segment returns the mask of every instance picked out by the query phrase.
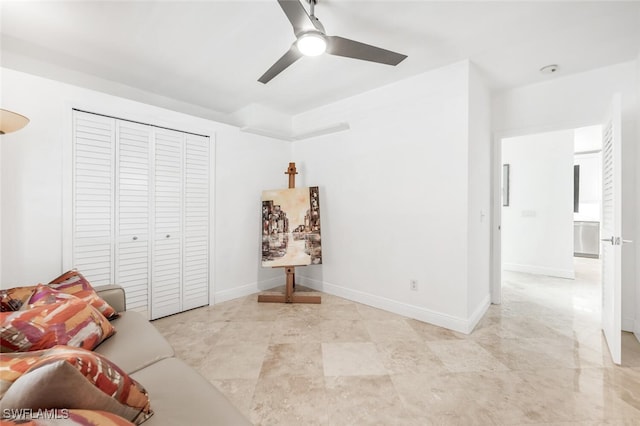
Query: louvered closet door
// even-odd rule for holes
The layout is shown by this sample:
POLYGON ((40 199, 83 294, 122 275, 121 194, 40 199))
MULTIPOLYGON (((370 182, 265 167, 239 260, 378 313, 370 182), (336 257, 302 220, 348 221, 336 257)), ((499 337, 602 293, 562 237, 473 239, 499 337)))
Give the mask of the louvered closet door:
POLYGON ((74 111, 73 117, 74 121, 73 152, 74 157, 73 182, 73 215, 72 260, 74 266, 94 285, 109 284, 114 282, 114 264, 113 241, 115 229, 114 216, 114 177, 115 119, 74 111))
POLYGON ((183 311, 209 304, 209 137, 186 135, 185 146, 184 179, 185 183, 184 202, 184 244, 183 267, 183 311))
POLYGON ((125 289, 127 297, 127 310, 134 310, 147 314, 150 277, 150 196, 150 157, 151 127, 125 121, 117 121, 116 171, 117 181, 116 201, 117 235, 115 251, 116 255, 116 282, 125 289))
POLYGON ((154 152, 154 163, 153 220, 154 231, 151 295, 151 318, 153 319, 173 314, 182 311, 182 284, 181 280, 182 256, 182 228, 183 180, 183 156, 184 134, 178 132, 160 129, 155 129, 154 152))

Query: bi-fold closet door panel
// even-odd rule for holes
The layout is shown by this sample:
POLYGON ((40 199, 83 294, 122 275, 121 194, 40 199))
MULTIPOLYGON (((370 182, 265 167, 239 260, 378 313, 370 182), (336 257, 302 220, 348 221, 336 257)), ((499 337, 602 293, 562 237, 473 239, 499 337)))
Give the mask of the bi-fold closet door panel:
POLYGON ((73 264, 94 284, 117 283, 125 288, 127 295, 127 308, 143 312, 152 319, 208 304, 209 284, 209 138, 78 111, 74 111, 73 245, 73 264))
POLYGON ((209 277, 209 137, 200 136, 162 129, 155 129, 154 158, 155 163, 153 212, 154 241, 153 246, 152 319, 201 306, 208 302, 209 277))
POLYGON ((153 273, 151 318, 157 318, 182 311, 182 223, 184 180, 183 158, 184 134, 170 130, 156 129, 155 134, 154 157, 153 226, 154 230, 153 243, 153 273))
POLYGON ((202 305, 202 300, 208 299, 209 281, 209 220, 210 216, 209 201, 209 137, 187 134, 185 138, 184 173, 184 209, 183 298, 183 309, 191 309, 202 305))
POLYGON ((73 199, 72 217, 73 237, 72 251, 73 265, 81 271, 94 285, 113 284, 115 263, 113 245, 115 234, 114 206, 115 188, 115 121, 109 118, 91 114, 75 112, 73 119, 73 199))
POLYGON ((117 237, 115 243, 115 282, 126 289, 128 309, 148 313, 149 287, 151 273, 150 266, 150 183, 151 175, 150 152, 152 141, 152 132, 149 126, 116 119, 116 191, 115 204, 117 237))

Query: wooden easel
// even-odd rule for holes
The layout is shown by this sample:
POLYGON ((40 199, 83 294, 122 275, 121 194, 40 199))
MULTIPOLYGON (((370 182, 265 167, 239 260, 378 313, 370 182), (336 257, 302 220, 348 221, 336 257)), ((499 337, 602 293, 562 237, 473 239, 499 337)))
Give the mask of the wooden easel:
MULTIPOLYGON (((285 266, 286 276, 286 285, 285 294, 277 295, 258 295, 258 302, 269 303, 296 303, 319 304, 321 303, 321 297, 319 296, 303 295, 295 294, 295 270, 294 266, 285 266)), ((290 162, 287 171, 284 173, 289 175, 289 180, 288 184, 290 189, 295 187, 295 176, 297 173, 296 167, 294 162, 290 162)))

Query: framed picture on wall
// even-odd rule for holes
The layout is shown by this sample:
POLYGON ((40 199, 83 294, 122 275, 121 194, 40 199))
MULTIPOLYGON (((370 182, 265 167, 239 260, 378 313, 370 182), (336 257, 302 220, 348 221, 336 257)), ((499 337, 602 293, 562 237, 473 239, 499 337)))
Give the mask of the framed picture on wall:
POLYGON ((578 213, 579 211, 579 204, 580 182, 580 165, 574 165, 574 180, 573 197, 574 213, 578 213))
POLYGON ((503 164, 502 175, 502 206, 509 206, 509 199, 510 191, 509 184, 510 164, 503 164))

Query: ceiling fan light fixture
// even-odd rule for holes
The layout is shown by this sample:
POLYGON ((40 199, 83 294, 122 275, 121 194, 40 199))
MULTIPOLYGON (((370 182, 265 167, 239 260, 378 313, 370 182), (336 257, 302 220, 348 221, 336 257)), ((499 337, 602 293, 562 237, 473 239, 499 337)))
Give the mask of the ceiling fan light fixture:
POLYGON ((296 39, 287 52, 283 55, 259 78, 258 82, 266 84, 298 60, 304 56, 317 56, 326 53, 331 55, 378 63, 395 66, 408 57, 402 54, 334 35, 327 36, 323 25, 315 15, 314 8, 318 0, 306 0, 310 5, 310 13, 305 8, 300 0, 276 0, 279 4, 293 28, 296 39))
POLYGON ((326 51, 327 46, 327 42, 325 36, 319 32, 308 32, 301 35, 297 40, 296 44, 298 49, 303 55, 308 56, 318 56, 322 54, 326 51))

